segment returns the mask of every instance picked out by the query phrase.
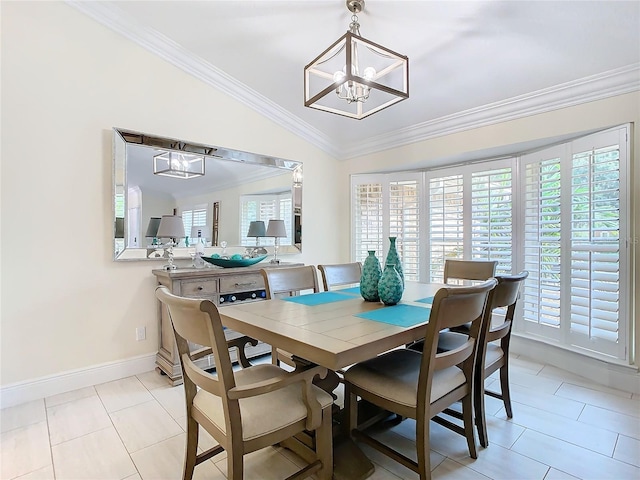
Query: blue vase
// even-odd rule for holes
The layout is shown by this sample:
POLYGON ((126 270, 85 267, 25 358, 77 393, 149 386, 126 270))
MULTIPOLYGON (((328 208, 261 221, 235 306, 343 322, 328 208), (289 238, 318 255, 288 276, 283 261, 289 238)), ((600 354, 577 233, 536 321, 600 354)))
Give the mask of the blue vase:
POLYGON ((368 256, 365 260, 363 265, 360 283, 360 292, 365 301, 379 301, 378 288, 378 283, 381 277, 382 272, 379 260, 375 255, 375 251, 373 250, 368 251, 368 256))
POLYGON ((395 265, 395 268, 401 279, 402 286, 404 290, 404 275, 402 266, 402 262, 396 248, 396 237, 389 237, 390 245, 388 253, 386 258, 385 265, 390 264, 395 265))
POLYGON ((394 305, 398 303, 402 297, 403 291, 404 290, 401 278, 393 264, 387 263, 378 284, 378 293, 381 301, 386 305, 394 305))

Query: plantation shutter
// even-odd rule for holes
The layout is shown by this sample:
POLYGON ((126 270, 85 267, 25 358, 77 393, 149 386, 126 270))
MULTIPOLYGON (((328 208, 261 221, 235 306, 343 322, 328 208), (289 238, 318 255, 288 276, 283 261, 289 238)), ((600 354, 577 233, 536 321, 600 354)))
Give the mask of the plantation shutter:
POLYGON ((556 339, 560 339, 561 277, 561 146, 538 153, 523 158, 524 170, 523 182, 524 200, 524 269, 530 273, 525 283, 523 299, 523 317, 525 321, 524 330, 531 333, 540 334, 556 339))
POLYGON ((494 260, 498 262, 496 273, 511 274, 513 270, 513 263, 512 254, 513 250, 512 237, 513 224, 512 179, 512 167, 506 167, 500 169, 474 172, 471 177, 472 200, 470 205, 471 213, 471 260, 494 260))
POLYGON ((463 201, 463 177, 461 174, 429 179, 428 185, 429 245, 429 267, 428 282, 443 282, 444 263, 445 259, 462 259, 464 242, 463 201))
MULTIPOLYGON (((285 227, 288 237, 280 239, 280 245, 292 245, 292 234, 293 230, 291 222, 293 217, 292 210, 292 198, 289 191, 285 194, 255 195, 242 195, 240 217, 240 244, 244 246, 256 246, 256 238, 246 236, 249 230, 250 221, 264 220, 265 228, 267 228, 270 219, 281 219, 285 220, 285 227)), ((271 237, 258 237, 258 245, 274 245, 274 239, 271 237)))
POLYGON ((403 271, 405 280, 419 281, 419 247, 420 219, 418 179, 409 180, 391 181, 389 185, 389 236, 397 237, 396 246, 402 262, 403 271))
POLYGON ((359 180, 354 179, 352 187, 353 223, 353 230, 354 246, 353 257, 354 261, 364 262, 368 254, 369 249, 375 251, 378 258, 382 254, 383 248, 383 206, 382 183, 366 183, 366 179, 359 180))
POLYGON ((610 132, 606 134, 595 135, 590 144, 576 140, 571 163, 571 213, 570 231, 571 252, 570 265, 571 272, 570 295, 571 300, 570 319, 570 342, 582 347, 617 356, 624 352, 625 345, 621 343, 621 338, 627 338, 620 330, 621 249, 623 251, 624 228, 621 216, 621 162, 618 132, 610 132))
POLYGON ((199 205, 183 210, 181 214, 184 227, 185 231, 185 237, 189 237, 189 241, 190 245, 195 241, 191 238, 191 228, 194 226, 202 226, 206 225, 207 221, 207 205, 199 205))

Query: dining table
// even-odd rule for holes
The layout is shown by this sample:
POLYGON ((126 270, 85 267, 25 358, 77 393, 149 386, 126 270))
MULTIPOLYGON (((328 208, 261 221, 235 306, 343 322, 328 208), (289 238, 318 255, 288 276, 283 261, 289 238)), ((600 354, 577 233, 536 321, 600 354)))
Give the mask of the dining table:
MULTIPOLYGON (((385 305, 381 302, 366 301, 361 297, 359 287, 355 286, 329 291, 274 298, 269 300, 230 305, 219 309, 223 325, 245 335, 291 353, 302 369, 306 365, 323 365, 336 380, 328 383, 330 390, 336 387, 339 380, 336 373, 356 363, 373 358, 380 354, 424 338, 434 295, 444 284, 406 281, 402 298, 397 305, 385 305)), ((363 479, 373 473, 373 465, 351 440, 343 438, 334 438, 334 479, 363 479)), ((312 462, 312 453, 301 441, 284 444, 307 460, 312 462)))

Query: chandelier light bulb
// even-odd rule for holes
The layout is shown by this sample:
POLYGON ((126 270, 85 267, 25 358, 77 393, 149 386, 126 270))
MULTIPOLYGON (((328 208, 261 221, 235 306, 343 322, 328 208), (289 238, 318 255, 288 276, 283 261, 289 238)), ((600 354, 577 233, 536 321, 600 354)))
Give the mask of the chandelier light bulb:
POLYGON ((370 81, 374 79, 377 73, 374 67, 366 67, 364 71, 363 76, 366 80, 370 81))

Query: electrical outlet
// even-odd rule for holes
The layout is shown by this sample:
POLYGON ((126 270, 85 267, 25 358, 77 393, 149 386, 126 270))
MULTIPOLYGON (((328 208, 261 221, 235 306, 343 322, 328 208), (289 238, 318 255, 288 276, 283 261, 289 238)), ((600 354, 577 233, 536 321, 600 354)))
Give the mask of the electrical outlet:
POLYGON ((136 330, 136 339, 137 341, 141 341, 146 339, 146 327, 142 326, 144 327, 137 327, 136 330))

